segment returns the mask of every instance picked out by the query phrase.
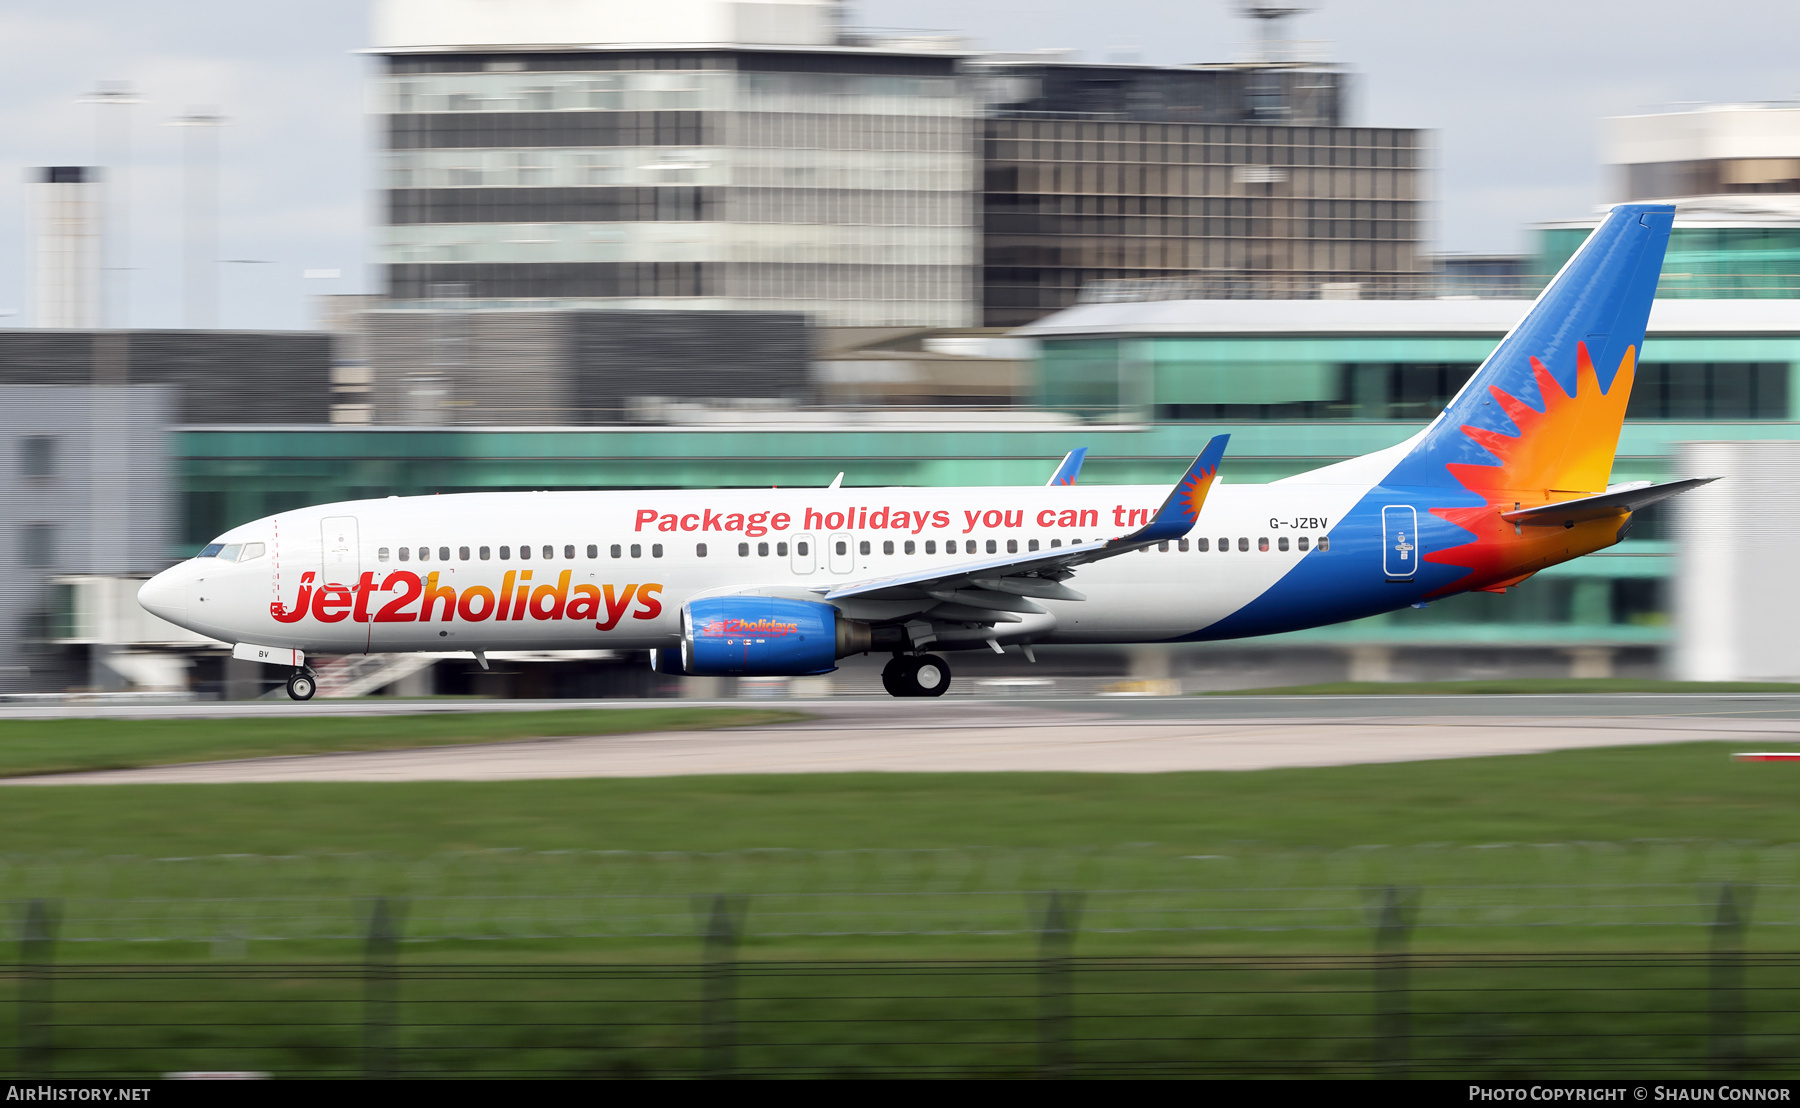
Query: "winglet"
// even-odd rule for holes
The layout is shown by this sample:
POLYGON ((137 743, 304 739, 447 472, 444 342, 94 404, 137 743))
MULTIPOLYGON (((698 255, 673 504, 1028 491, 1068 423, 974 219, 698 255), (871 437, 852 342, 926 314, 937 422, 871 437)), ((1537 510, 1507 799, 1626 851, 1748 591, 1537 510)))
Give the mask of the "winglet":
POLYGON ((1046 484, 1046 486, 1071 486, 1075 484, 1081 469, 1087 451, 1087 447, 1079 447, 1066 454, 1046 484))
POLYGON ((1230 435, 1217 435, 1212 438, 1171 492, 1150 523, 1136 532, 1112 542, 1135 544, 1166 541, 1185 536, 1192 528, 1214 481, 1230 435))

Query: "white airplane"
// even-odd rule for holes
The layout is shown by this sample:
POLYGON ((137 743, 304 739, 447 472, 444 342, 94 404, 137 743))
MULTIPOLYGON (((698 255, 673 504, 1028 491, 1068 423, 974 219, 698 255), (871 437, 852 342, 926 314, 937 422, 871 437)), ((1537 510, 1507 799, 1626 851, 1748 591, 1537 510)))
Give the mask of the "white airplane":
POLYGON ((348 501, 281 513, 235 527, 141 587, 139 603, 165 620, 235 645, 236 656, 290 667, 289 696, 306 701, 317 687, 305 658, 313 654, 468 651, 485 666, 487 651, 592 648, 650 651, 658 671, 694 675, 797 675, 829 672, 847 655, 891 653, 882 681, 893 696, 941 696, 952 678, 941 651, 1016 648, 1029 658, 1034 644, 1179 642, 1255 636, 1353 619, 1471 590, 1504 591, 1543 568, 1619 542, 1635 510, 1703 482, 1607 484, 1674 210, 1664 205, 1617 206, 1439 417, 1407 442, 1267 485, 1214 484, 1227 437, 1213 437, 1176 486, 1074 486, 1083 452, 1071 452, 1046 486, 490 493, 348 501))

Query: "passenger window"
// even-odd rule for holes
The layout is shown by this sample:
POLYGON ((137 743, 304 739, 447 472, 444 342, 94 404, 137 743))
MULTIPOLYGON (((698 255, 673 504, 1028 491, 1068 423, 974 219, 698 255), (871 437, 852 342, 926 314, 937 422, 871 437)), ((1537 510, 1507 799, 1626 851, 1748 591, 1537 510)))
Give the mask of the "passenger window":
POLYGON ((1157 548, 1159 552, 1169 552, 1170 547, 1168 541, 1163 541, 1158 544, 1157 548))
POLYGON ((1321 536, 1317 542, 1317 550, 1321 552, 1326 552, 1330 550, 1329 536, 1321 536))
POLYGON ((767 557, 770 551, 768 542, 761 542, 757 544, 757 553, 759 557, 767 557))
POLYGON ((426 562, 430 560, 431 551, 429 547, 420 547, 417 554, 419 562, 426 562))
POLYGON ((610 557, 614 559, 619 559, 622 555, 622 547, 618 544, 612 544, 609 549, 610 557))
POLYGON ((945 554, 956 554, 958 549, 956 540, 947 540, 944 545, 945 554))
POLYGON ((1270 549, 1270 541, 1268 537, 1259 537, 1258 542, 1258 550, 1261 552, 1268 552, 1270 549))
POLYGON ((1009 539, 1007 542, 1007 553, 1018 553, 1018 543, 1016 539, 1009 539))
POLYGON ((653 558, 663 558, 663 548, 662 544, 653 544, 651 549, 653 558))
POLYGON ((910 539, 904 542, 903 550, 906 555, 913 555, 916 551, 916 543, 910 539))
POLYGON ((479 559, 485 561, 490 559, 491 555, 491 548, 487 546, 481 546, 478 551, 479 559))
POLYGON ((925 553, 929 555, 937 553, 936 544, 935 540, 927 540, 925 543, 925 553))
POLYGON ((220 560, 226 562, 235 562, 239 560, 239 556, 242 549, 242 544, 229 544, 224 547, 217 556, 220 560))
MULTIPOLYGON (((593 544, 588 544, 586 551, 586 555, 588 559, 593 560, 599 558, 599 549, 597 545, 593 544)), ((701 544, 701 549, 704 550, 704 544, 701 544)))
POLYGON ((1278 550, 1282 552, 1285 552, 1289 550, 1289 540, 1285 537, 1281 537, 1277 540, 1278 550))
POLYGON ((789 556, 789 548, 787 543, 783 542, 776 545, 776 552, 778 556, 783 557, 789 556))
POLYGON ((576 556, 575 551, 575 547, 572 545, 565 545, 564 550, 564 559, 573 560, 576 556))
POLYGON ((848 553, 848 544, 842 540, 835 543, 835 552, 841 556, 848 553))
POLYGON ((1053 549, 1061 548, 1062 544, 1062 540, 1058 538, 1059 539, 1052 539, 1049 546, 1053 549))
POLYGON ((1304 552, 1309 549, 1309 539, 1305 536, 1300 536, 1297 540, 1297 547, 1299 551, 1304 552))
POLYGON ((470 547, 463 546, 458 548, 458 556, 460 561, 466 561, 470 560, 471 554, 470 547))
POLYGON ((437 556, 439 561, 446 561, 450 560, 450 548, 446 547, 440 547, 437 556))
POLYGON ((632 544, 629 549, 630 557, 634 559, 638 559, 642 557, 642 549, 641 544, 632 544))
POLYGON ((1247 552, 1249 549, 1249 541, 1247 537, 1239 537, 1237 541, 1237 547, 1240 552, 1247 552))
POLYGON ((738 556, 743 557, 749 557, 749 544, 745 542, 738 544, 738 556))
POLYGON ((869 541, 865 540, 859 543, 859 551, 861 555, 869 555, 871 552, 871 545, 869 541))
POLYGON ((511 546, 503 545, 499 547, 499 560, 510 560, 511 556, 511 546))
POLYGON ((1183 552, 1188 552, 1190 548, 1190 543, 1188 539, 1184 538, 1178 540, 1177 547, 1178 551, 1183 552))
POLYGON ((1199 552, 1208 552, 1210 547, 1209 539, 1202 537, 1195 540, 1195 549, 1199 552))
POLYGON ((1219 540, 1219 548, 1221 552, 1228 552, 1230 549, 1230 539, 1222 536, 1219 540))
POLYGON ((696 546, 696 558, 705 558, 707 555, 707 544, 699 542, 696 546))
MULTIPOLYGON (((542 547, 541 555, 546 560, 554 559, 554 548, 548 544, 542 547)), ((572 557, 572 547, 570 556, 572 557)))
POLYGON ((531 558, 531 547, 527 544, 522 544, 518 549, 518 557, 522 560, 527 560, 531 558))
POLYGON ((389 548, 383 547, 378 549, 377 554, 377 560, 384 563, 389 561, 390 553, 389 548))
POLYGON ((266 550, 265 544, 259 543, 245 544, 239 558, 239 562, 248 561, 263 556, 266 550))
POLYGON ((1039 540, 1035 539, 1031 539, 1028 543, 1028 552, 1037 552, 1040 547, 1039 540))
MULTIPOLYGON (((408 562, 410 559, 410 548, 398 548, 398 560, 401 562, 408 562)), ((503 549, 502 557, 505 557, 504 548, 503 549)))
POLYGON ((891 539, 883 542, 883 554, 888 555, 894 554, 895 550, 895 544, 891 539))
POLYGON ((997 553, 997 544, 995 539, 988 539, 986 542, 986 552, 990 554, 997 553))

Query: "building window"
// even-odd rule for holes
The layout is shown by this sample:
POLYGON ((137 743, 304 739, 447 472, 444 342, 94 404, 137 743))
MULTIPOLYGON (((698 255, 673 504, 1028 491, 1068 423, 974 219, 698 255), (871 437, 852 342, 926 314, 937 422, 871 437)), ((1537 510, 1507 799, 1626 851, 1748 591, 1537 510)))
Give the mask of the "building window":
POLYGON ((31 523, 25 525, 21 532, 20 556, 25 565, 35 568, 47 568, 54 565, 56 550, 55 525, 48 523, 31 523))
POLYGON ((45 479, 54 475, 56 466, 56 438, 44 435, 25 436, 20 443, 20 469, 23 477, 33 479, 45 479))

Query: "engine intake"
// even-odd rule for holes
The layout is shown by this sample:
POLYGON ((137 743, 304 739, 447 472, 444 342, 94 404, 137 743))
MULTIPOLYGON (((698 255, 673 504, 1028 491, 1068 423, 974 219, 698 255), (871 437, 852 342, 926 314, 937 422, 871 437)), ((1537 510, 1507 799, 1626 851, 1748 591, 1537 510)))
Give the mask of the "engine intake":
POLYGON ((682 607, 681 667, 686 673, 699 676, 797 676, 832 672, 838 658, 869 651, 873 637, 869 623, 844 618, 836 608, 819 602, 752 596, 731 596, 696 599, 682 607))

